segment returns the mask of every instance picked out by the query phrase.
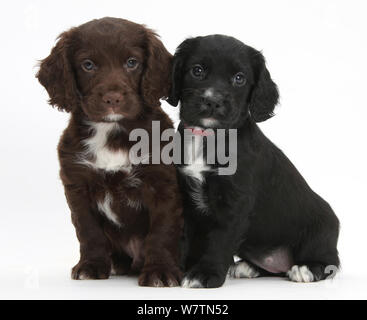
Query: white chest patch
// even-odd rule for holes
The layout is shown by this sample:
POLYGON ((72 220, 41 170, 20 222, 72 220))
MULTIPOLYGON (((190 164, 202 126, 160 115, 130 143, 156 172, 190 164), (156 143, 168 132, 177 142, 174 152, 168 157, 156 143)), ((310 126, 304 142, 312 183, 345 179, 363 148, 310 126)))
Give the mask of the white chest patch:
POLYGON ((199 135, 193 135, 193 139, 190 139, 188 143, 186 144, 184 149, 185 155, 185 161, 186 165, 180 168, 183 173, 192 177, 196 179, 200 182, 204 182, 203 172, 211 170, 210 166, 206 164, 203 154, 203 137, 199 135))
POLYGON ((83 141, 86 148, 85 152, 79 155, 78 162, 96 169, 100 169, 113 172, 120 171, 125 171, 130 172, 132 167, 129 158, 128 150, 118 149, 120 150, 112 150, 108 148, 107 143, 108 136, 114 131, 123 130, 118 123, 89 122, 91 129, 95 132, 91 137, 83 141))
POLYGON ((111 208, 113 201, 113 200, 112 196, 108 193, 106 193, 104 200, 100 202, 97 202, 97 205, 100 212, 105 214, 106 217, 112 222, 118 226, 122 226, 121 225, 116 214, 115 214, 111 208))
POLYGON ((203 155, 203 136, 194 135, 192 140, 191 138, 188 143, 185 144, 185 161, 186 165, 180 168, 181 172, 189 177, 194 178, 189 182, 190 194, 191 198, 197 209, 203 213, 207 213, 209 208, 208 205, 207 197, 203 188, 203 184, 205 179, 203 173, 211 170, 211 168, 206 162, 203 155))
POLYGON ((204 97, 211 98, 214 96, 214 90, 213 88, 210 88, 206 89, 203 95, 204 97))

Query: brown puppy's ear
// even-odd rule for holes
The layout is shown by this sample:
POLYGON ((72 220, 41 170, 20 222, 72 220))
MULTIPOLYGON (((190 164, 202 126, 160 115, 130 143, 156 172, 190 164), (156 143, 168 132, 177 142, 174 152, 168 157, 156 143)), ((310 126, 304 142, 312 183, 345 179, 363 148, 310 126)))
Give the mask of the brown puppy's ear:
POLYGON ((170 84, 170 79, 172 56, 166 49, 155 33, 149 29, 147 32, 147 49, 147 59, 145 63, 145 69, 141 83, 141 91, 145 102, 150 106, 154 107, 160 105, 160 99, 168 96, 170 84))
POLYGON ((58 37, 58 41, 48 57, 41 61, 39 70, 36 76, 41 84, 45 87, 50 97, 49 102, 52 106, 56 106, 59 110, 65 110, 66 112, 70 112, 78 102, 78 92, 76 85, 73 71, 68 56, 68 52, 71 45, 70 41, 70 37, 72 30, 63 33, 58 37))
POLYGON ((260 52, 256 52, 254 60, 255 60, 255 86, 252 91, 249 108, 252 118, 257 122, 261 122, 267 120, 275 114, 273 112, 275 107, 278 102, 279 96, 277 86, 272 80, 270 74, 265 65, 265 60, 263 56, 260 52))

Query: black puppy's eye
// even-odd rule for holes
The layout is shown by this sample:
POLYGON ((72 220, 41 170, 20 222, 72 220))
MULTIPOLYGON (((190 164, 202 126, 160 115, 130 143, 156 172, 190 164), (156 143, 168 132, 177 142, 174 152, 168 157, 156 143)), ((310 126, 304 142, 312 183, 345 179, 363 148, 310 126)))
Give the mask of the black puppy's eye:
POLYGON ((202 66, 200 65, 196 65, 192 68, 191 72, 192 76, 196 78, 200 78, 199 79, 203 78, 204 74, 204 70, 202 66))
POLYGON ((82 65, 81 65, 84 71, 89 72, 93 71, 96 67, 95 64, 90 60, 88 59, 83 61, 82 65))
POLYGON ((246 79, 243 73, 241 72, 238 73, 234 76, 233 81, 234 85, 239 86, 241 86, 245 84, 246 83, 246 79))
POLYGON ((128 59, 126 63, 127 68, 132 69, 133 69, 137 68, 138 64, 139 64, 137 60, 137 59, 131 57, 131 58, 128 59))

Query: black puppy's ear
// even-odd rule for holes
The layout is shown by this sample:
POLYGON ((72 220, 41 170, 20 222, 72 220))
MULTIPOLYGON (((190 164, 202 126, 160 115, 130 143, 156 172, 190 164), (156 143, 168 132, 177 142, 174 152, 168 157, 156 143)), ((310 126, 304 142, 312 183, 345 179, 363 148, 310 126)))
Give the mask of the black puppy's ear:
POLYGON ((181 89, 183 73, 183 68, 186 57, 188 52, 192 46, 194 39, 190 38, 182 42, 176 50, 175 55, 174 53, 171 75, 171 85, 170 92, 168 97, 167 102, 173 106, 177 106, 181 98, 181 89))
POLYGON ((177 57, 177 52, 174 56, 174 58, 172 67, 171 80, 171 86, 167 102, 173 106, 177 106, 180 99, 181 83, 182 64, 183 65, 182 59, 177 57))
POLYGON ((60 110, 65 110, 66 112, 70 112, 78 102, 78 92, 73 71, 68 56, 68 50, 71 45, 70 38, 72 30, 60 34, 58 41, 48 57, 41 61, 39 70, 36 76, 41 84, 45 87, 50 97, 49 102, 50 105, 55 106, 60 110))
POLYGON ((255 68, 255 85, 252 91, 249 107, 250 112, 251 116, 256 122, 260 122, 264 121, 268 119, 274 115, 273 111, 278 102, 279 96, 277 85, 272 81, 269 71, 266 67, 265 60, 262 54, 257 51, 254 56, 255 68))

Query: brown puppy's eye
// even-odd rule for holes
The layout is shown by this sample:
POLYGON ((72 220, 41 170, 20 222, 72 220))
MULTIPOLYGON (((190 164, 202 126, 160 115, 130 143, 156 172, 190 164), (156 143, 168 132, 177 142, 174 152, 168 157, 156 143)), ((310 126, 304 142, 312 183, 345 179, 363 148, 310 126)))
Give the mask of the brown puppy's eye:
POLYGON ((199 79, 202 79, 204 75, 204 68, 200 65, 196 65, 192 68, 191 72, 192 76, 199 79))
POLYGON ((233 79, 233 82, 235 86, 241 86, 245 84, 246 83, 246 79, 243 73, 241 72, 240 72, 236 74, 233 79))
POLYGON ((88 60, 84 60, 81 66, 82 66, 83 70, 87 72, 90 72, 96 69, 96 66, 95 65, 91 60, 87 59, 88 60))
POLYGON ((127 68, 132 69, 136 69, 139 63, 138 63, 137 59, 133 58, 129 58, 126 63, 127 68))

